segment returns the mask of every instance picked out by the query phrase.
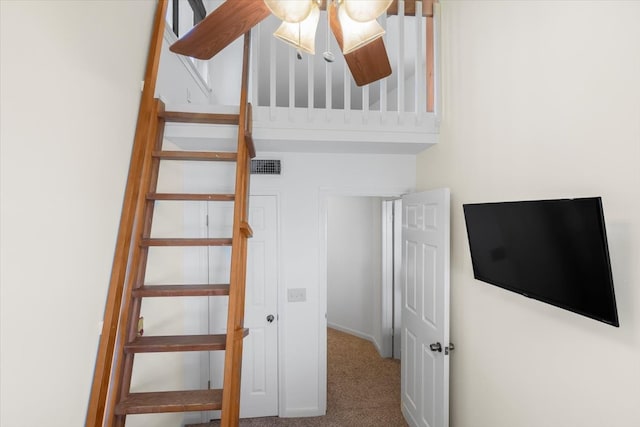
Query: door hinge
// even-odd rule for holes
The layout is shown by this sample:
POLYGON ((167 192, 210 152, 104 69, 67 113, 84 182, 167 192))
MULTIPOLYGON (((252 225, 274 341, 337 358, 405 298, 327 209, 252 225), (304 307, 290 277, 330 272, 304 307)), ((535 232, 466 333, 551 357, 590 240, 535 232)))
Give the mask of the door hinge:
POLYGON ((205 217, 206 225, 208 228, 209 224, 209 218, 208 213, 205 217))
POLYGON ((445 347, 445 355, 449 355, 450 352, 456 349, 454 343, 450 343, 449 346, 445 347))
POLYGON ((207 389, 210 390, 211 390, 211 382, 209 379, 208 382, 207 389))

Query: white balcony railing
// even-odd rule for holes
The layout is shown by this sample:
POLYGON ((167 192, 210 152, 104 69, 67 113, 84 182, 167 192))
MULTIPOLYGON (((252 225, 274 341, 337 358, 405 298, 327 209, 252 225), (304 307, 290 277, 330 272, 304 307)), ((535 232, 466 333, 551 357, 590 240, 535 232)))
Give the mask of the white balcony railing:
POLYGON ((408 148, 400 151, 418 152, 437 141, 438 125, 438 87, 437 42, 434 38, 437 33, 437 21, 423 13, 423 1, 399 0, 397 4, 397 14, 380 16, 379 21, 386 30, 384 41, 392 68, 391 76, 363 87, 356 86, 333 35, 327 38, 326 12, 322 11, 316 39, 316 55, 302 54, 302 59, 298 59, 296 50, 271 36, 280 22, 274 17, 270 17, 253 30, 252 81, 251 97, 254 108, 254 134, 257 140, 272 141, 316 141, 326 139, 326 143, 338 144, 346 149, 364 139, 379 146, 372 151, 394 151, 403 144, 408 148), (323 59, 324 51, 331 51, 336 59, 331 64, 323 59), (411 14, 405 15, 405 3, 411 14))

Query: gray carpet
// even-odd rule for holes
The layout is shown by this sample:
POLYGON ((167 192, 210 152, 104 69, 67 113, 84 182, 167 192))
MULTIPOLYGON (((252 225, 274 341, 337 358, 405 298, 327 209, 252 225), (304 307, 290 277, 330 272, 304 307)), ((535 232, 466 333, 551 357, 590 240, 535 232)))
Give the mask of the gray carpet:
MULTIPOLYGON (((374 347, 369 341, 328 328, 328 357, 327 414, 322 417, 298 418, 281 418, 275 417, 244 419, 240 420, 240 427, 274 427, 278 426, 297 427, 368 427, 372 426, 387 427, 403 427, 407 426, 402 416, 400 408, 400 361, 381 358, 374 347)), ((219 422, 212 422, 188 427, 212 427, 219 426, 219 422)))

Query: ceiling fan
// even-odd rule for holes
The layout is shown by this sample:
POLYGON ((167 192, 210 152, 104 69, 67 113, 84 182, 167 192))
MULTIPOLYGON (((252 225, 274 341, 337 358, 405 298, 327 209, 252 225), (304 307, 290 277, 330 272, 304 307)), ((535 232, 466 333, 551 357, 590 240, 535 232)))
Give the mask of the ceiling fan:
POLYGON ((226 0, 189 32, 171 46, 170 50, 176 53, 201 59, 210 59, 236 39, 272 14, 284 21, 273 35, 307 53, 314 53, 315 30, 318 23, 320 8, 327 8, 330 26, 357 86, 367 85, 390 75, 392 71, 382 36, 385 32, 375 19, 387 10, 394 0, 226 0))

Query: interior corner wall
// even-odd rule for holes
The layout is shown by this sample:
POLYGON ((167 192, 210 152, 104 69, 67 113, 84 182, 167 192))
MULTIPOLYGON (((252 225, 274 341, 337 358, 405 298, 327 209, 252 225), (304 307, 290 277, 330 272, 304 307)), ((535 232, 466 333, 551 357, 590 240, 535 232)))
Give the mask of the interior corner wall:
POLYGON ((383 320, 382 293, 382 232, 382 198, 370 198, 370 213, 372 220, 372 226, 370 232, 375 238, 372 239, 372 243, 368 248, 371 259, 374 266, 372 270, 372 291, 373 295, 372 310, 372 342, 375 346, 379 354, 382 354, 383 338, 382 324, 383 320))
POLYGON ((640 1, 441 1, 443 107, 440 143, 417 156, 417 182, 420 189, 447 187, 451 188, 451 338, 457 347, 451 358, 451 427, 634 427, 640 425, 640 231, 640 27, 640 1), (621 328, 614 327, 474 280, 461 204, 471 202, 544 199, 586 196, 602 196, 621 328))
POLYGON ((42 425, 65 427, 84 425, 99 336, 98 324, 103 315, 134 132, 155 5, 153 1, 0 1, 0 324, 0 425, 16 427, 42 425))

